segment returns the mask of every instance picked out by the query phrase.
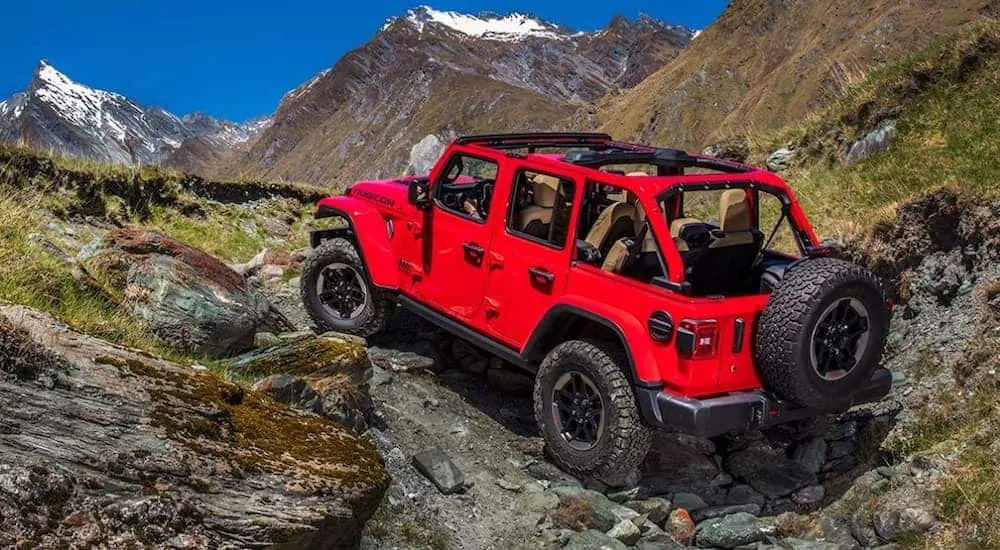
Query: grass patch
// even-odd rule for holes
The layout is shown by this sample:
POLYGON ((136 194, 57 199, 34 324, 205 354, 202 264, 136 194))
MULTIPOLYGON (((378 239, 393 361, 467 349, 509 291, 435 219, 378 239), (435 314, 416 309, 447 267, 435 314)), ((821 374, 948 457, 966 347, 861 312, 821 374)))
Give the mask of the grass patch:
POLYGON ((994 138, 1000 131, 1000 77, 1000 25, 992 24, 981 27, 968 35, 935 44, 903 62, 872 71, 866 81, 833 106, 813 116, 797 127, 754 141, 755 161, 762 162, 764 154, 790 143, 796 148, 796 166, 785 173, 819 234, 842 236, 857 234, 892 215, 897 204, 944 185, 986 197, 1000 196, 1000 164, 989 160, 1000 157, 1000 142, 994 138), (897 120, 897 137, 892 147, 848 167, 843 164, 849 145, 887 119, 897 120))
POLYGON ((244 262, 266 247, 288 250, 308 246, 306 226, 311 219, 312 203, 326 194, 322 190, 293 183, 215 182, 150 166, 123 167, 55 157, 16 146, 0 144, 0 265, 0 299, 45 311, 85 333, 120 344, 135 347, 178 360, 191 361, 200 359, 176 353, 160 345, 145 325, 99 289, 74 276, 74 267, 70 257, 94 238, 113 226, 130 225, 165 233, 230 263, 244 262))
POLYGON ((27 192, 21 192, 0 199, 0 300, 21 304, 51 313, 79 330, 98 337, 136 347, 150 348, 152 336, 144 327, 99 291, 77 280, 68 261, 60 257, 58 252, 46 246, 42 236, 45 230, 42 218, 36 212, 40 198, 27 192))

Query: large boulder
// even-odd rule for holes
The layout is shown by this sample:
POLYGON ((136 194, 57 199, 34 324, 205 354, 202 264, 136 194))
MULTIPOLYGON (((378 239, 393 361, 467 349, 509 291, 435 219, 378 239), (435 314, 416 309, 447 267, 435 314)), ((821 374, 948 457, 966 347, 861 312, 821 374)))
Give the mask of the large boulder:
POLYGON ((311 333, 289 335, 276 345, 217 362, 223 368, 244 378, 262 378, 253 385, 254 389, 270 396, 278 401, 334 420, 359 432, 365 431, 369 426, 374 414, 370 391, 373 370, 364 346, 360 339, 332 333, 318 336, 311 333))
POLYGON ((447 141, 433 134, 428 134, 411 148, 409 161, 405 173, 409 175, 423 176, 429 174, 431 170, 447 146, 447 141))
POLYGON ((130 228, 112 230, 104 238, 88 247, 79 255, 79 265, 92 281, 113 299, 127 306, 165 344, 177 349, 210 356, 224 355, 251 348, 255 334, 259 329, 291 330, 290 323, 274 310, 264 295, 248 286, 245 278, 207 253, 159 233, 130 228))
POLYGON ((357 547, 362 526, 375 510, 390 482, 383 460, 371 443, 349 430, 322 417, 293 411, 263 395, 220 380, 212 375, 142 354, 75 332, 46 314, 18 306, 0 306, 0 433, 0 547, 201 548, 274 548, 327 549, 357 547))

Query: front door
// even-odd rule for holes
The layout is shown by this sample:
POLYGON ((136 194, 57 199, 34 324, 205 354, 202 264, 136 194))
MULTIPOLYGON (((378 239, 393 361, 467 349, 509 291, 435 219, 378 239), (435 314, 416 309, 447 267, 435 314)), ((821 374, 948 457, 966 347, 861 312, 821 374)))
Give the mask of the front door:
POLYGON ((507 218, 502 229, 498 228, 491 242, 490 259, 494 267, 489 276, 486 295, 486 322, 489 333, 515 348, 520 348, 563 290, 572 254, 572 231, 578 214, 573 207, 578 201, 583 188, 570 179, 552 176, 523 166, 507 177, 514 177, 508 199, 507 218))
POLYGON ((499 166, 495 161, 456 152, 431 187, 433 204, 423 246, 423 281, 415 287, 416 295, 440 311, 460 320, 471 321, 481 308, 489 266, 486 258, 490 245, 489 205, 499 166))

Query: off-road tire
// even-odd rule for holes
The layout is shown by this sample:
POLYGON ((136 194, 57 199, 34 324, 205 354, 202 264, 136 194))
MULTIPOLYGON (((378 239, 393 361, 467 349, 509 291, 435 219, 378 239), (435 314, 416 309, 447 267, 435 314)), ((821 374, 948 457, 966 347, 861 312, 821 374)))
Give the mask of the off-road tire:
POLYGON ((871 376, 878 365, 884 351, 890 316, 884 287, 874 275, 860 266, 833 258, 805 259, 791 266, 773 292, 758 324, 755 347, 758 372, 766 388, 778 396, 801 406, 829 412, 842 412, 852 405, 853 395, 871 376), (856 365, 841 379, 829 380, 821 376, 814 367, 810 356, 814 329, 824 312, 834 303, 845 298, 857 299, 868 310, 868 343, 856 365))
POLYGON ((565 342, 557 346, 545 357, 537 373, 533 396, 535 417, 551 458, 560 468, 577 477, 592 477, 610 485, 619 485, 642 462, 650 447, 651 430, 644 422, 638 409, 635 393, 623 369, 629 367, 621 347, 610 343, 574 340, 565 342), (563 373, 576 370, 583 373, 595 383, 602 400, 606 428, 593 449, 582 451, 570 447, 559 432, 552 411, 552 397, 554 386, 563 373))
POLYGON ((306 310, 316 327, 322 331, 334 331, 368 338, 383 330, 396 303, 388 293, 372 284, 364 265, 353 243, 343 238, 336 238, 324 241, 310 252, 302 265, 300 295, 306 310), (357 318, 349 320, 339 319, 329 313, 321 301, 316 288, 317 279, 325 267, 335 263, 341 263, 349 266, 359 272, 371 299, 357 318))

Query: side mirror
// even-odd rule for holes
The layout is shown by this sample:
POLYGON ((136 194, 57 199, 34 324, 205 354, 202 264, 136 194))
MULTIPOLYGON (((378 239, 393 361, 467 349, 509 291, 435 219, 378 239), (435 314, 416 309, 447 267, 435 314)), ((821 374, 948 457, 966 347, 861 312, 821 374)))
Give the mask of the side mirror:
POLYGON ((422 210, 426 209, 430 204, 428 179, 416 179, 409 182, 408 195, 408 199, 409 203, 422 210))

